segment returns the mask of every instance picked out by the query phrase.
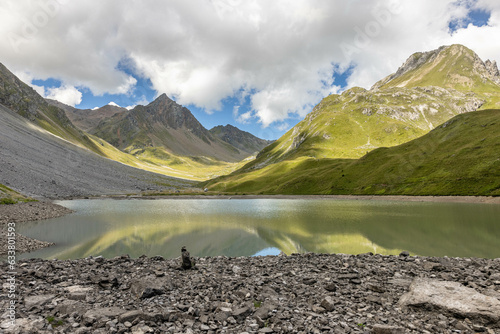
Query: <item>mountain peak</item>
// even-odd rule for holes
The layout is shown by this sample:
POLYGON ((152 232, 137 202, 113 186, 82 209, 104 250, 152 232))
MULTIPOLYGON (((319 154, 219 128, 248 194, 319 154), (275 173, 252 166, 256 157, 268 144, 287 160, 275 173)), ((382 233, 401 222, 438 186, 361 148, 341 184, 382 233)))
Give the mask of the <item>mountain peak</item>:
POLYGON ((211 134, 219 138, 225 142, 237 148, 241 151, 251 154, 255 153, 261 150, 272 142, 267 140, 261 139, 249 133, 229 124, 225 125, 226 126, 220 125, 216 126, 209 130, 211 134))
POLYGON ((374 85, 372 89, 388 88, 393 87, 403 87, 410 88, 418 86, 437 86, 465 91, 469 91, 472 87, 483 86, 490 86, 494 85, 496 89, 500 88, 500 76, 495 62, 488 61, 484 63, 475 52, 464 46, 459 44, 455 44, 448 46, 442 46, 437 49, 426 52, 418 52, 411 55, 396 72, 381 80, 374 85))
POLYGON ((158 96, 155 100, 162 101, 171 101, 173 100, 169 98, 166 93, 162 93, 162 94, 158 96))

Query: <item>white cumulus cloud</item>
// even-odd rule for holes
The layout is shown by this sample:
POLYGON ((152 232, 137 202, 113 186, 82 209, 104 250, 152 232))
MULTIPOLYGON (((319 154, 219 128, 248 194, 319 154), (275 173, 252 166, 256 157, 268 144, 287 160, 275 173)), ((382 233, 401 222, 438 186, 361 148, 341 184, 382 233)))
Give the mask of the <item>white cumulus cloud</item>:
POLYGON ((45 98, 53 99, 68 105, 73 106, 80 104, 82 100, 82 94, 79 90, 72 86, 63 86, 56 88, 50 88, 46 89, 45 98))
POLYGON ((393 72, 414 52, 431 50, 443 45, 459 43, 470 47, 482 57, 500 60, 500 4, 494 0, 421 0, 417 1, 389 0, 360 1, 356 0, 248 0, 174 0, 126 1, 5 0, 0 3, 0 31, 4 37, 0 41, 0 60, 15 71, 29 71, 37 79, 52 78, 60 80, 66 88, 51 94, 68 94, 67 99, 76 102, 79 95, 70 87, 85 87, 95 94, 130 94, 138 82, 130 73, 149 79, 158 94, 165 93, 184 105, 195 105, 209 112, 220 109, 227 97, 248 98, 251 110, 239 111, 236 118, 242 122, 260 122, 264 127, 273 124, 278 125, 290 118, 302 117, 325 96, 340 89, 332 78, 350 67, 350 75, 346 80, 348 87, 359 86, 368 88, 380 79, 393 72), (465 24, 468 13, 475 8, 492 13, 487 26, 479 27, 465 24), (463 22, 462 27, 452 34, 449 29, 449 22, 463 22))

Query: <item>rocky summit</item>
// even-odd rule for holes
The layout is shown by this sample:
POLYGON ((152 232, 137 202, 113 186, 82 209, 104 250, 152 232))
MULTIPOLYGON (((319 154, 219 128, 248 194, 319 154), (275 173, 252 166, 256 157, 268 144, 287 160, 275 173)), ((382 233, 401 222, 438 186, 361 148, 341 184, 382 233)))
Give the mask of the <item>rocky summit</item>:
MULTIPOLYGON (((500 259, 474 259, 416 257, 404 252, 398 256, 326 254, 303 254, 242 258, 217 257, 196 259, 196 268, 188 270, 181 270, 181 259, 165 259, 159 257, 131 259, 127 255, 109 259, 100 257, 75 260, 21 260, 17 263, 16 288, 16 318, 14 326, 5 311, 0 322, 1 331, 9 333, 362 333, 500 333, 500 259)), ((5 282, 10 268, 5 262, 0 269, 5 282)), ((0 303, 2 310, 7 310, 9 300, 3 297, 0 303)), ((4 293, 10 287, 5 283, 4 293)))

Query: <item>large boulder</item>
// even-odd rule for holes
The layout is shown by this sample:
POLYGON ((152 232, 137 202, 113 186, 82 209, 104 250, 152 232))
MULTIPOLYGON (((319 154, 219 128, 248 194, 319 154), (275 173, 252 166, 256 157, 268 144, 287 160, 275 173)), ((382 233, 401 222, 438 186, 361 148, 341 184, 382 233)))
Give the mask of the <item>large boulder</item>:
POLYGON ((437 311, 455 316, 466 318, 484 323, 488 323, 499 324, 500 318, 500 300, 480 293, 473 289, 465 286, 457 282, 442 281, 423 278, 416 278, 410 286, 409 291, 400 298, 399 303, 401 307, 411 307, 437 311))

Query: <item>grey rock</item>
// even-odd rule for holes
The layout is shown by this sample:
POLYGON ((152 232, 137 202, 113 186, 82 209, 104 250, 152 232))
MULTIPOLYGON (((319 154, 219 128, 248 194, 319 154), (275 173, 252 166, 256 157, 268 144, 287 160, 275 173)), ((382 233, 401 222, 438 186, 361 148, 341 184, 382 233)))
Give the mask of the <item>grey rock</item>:
POLYGON ((107 307, 105 308, 98 308, 89 310, 83 315, 83 319, 86 325, 87 324, 91 325, 97 320, 103 318, 115 318, 122 314, 126 312, 127 311, 117 307, 107 307))
POLYGON ((322 300, 320 305, 326 310, 330 312, 334 310, 335 308, 335 303, 332 297, 328 296, 322 300))
POLYGON ((243 308, 239 308, 233 311, 232 316, 237 319, 240 319, 248 317, 252 312, 251 308, 249 307, 241 307, 243 308))
POLYGON ((128 322, 126 321, 133 322, 137 319, 142 320, 144 317, 144 312, 143 312, 139 310, 131 310, 133 311, 129 311, 122 314, 118 317, 119 321, 123 323, 128 322))
POLYGON ((487 322, 498 322, 500 319, 500 302, 498 299, 484 295, 471 288, 466 287, 457 282, 443 281, 421 278, 416 278, 410 286, 410 291, 401 297, 399 301, 399 305, 405 307, 411 306, 412 307, 428 309, 436 309, 446 314, 457 315, 466 318, 487 322))
POLYGON ((374 325, 372 328, 372 333, 375 334, 404 334, 404 329, 400 327, 391 326, 385 325, 374 325))
POLYGON ((48 294, 46 295, 37 295, 25 297, 24 300, 25 306, 28 308, 35 306, 41 306, 52 300, 55 296, 54 294, 48 294))
POLYGON ((335 292, 337 289, 337 285, 333 283, 330 283, 324 286, 325 290, 332 292, 335 292))
POLYGON ((164 294, 166 290, 162 287, 164 282, 161 278, 151 277, 141 279, 133 280, 130 285, 130 290, 133 296, 140 299, 144 299, 153 297, 159 295, 164 294))
POLYGON ((267 305, 263 305, 256 310, 253 316, 256 318, 259 318, 263 320, 267 320, 271 315, 272 310, 273 310, 278 306, 276 306, 272 304, 265 304, 267 305))

